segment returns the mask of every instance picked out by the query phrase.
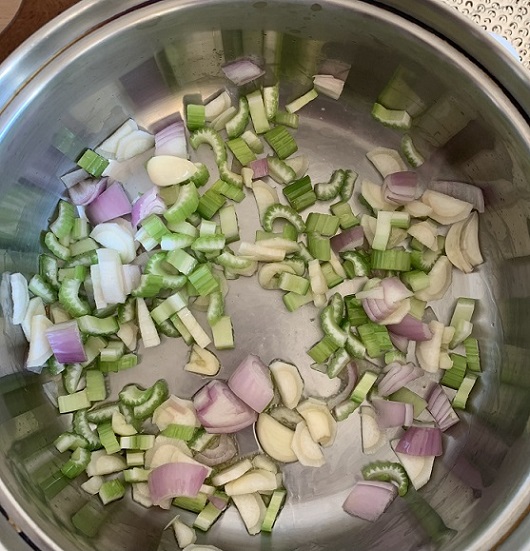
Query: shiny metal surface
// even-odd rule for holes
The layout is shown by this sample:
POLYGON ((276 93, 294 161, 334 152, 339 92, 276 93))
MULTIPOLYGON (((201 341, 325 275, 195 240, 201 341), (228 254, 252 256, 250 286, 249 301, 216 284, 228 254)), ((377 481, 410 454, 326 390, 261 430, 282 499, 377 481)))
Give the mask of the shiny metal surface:
MULTIPOLYGON (((458 534, 444 549, 487 549, 500 540, 530 504, 528 416, 530 412, 528 365, 530 243, 527 222, 529 214, 530 134, 528 105, 513 103, 493 79, 446 42, 420 26, 385 9, 362 2, 190 2, 176 0, 150 3, 112 2, 106 13, 103 2, 82 3, 62 19, 64 51, 53 34, 43 35, 45 67, 34 76, 38 59, 29 57, 26 72, 23 57, 14 55, 0 71, 0 164, 2 171, 0 206, 0 271, 33 271, 39 248, 38 237, 63 189, 58 177, 74 164, 53 146, 54 138, 65 127, 75 134, 83 146, 95 145, 130 115, 150 131, 182 106, 183 95, 200 92, 206 98, 219 87, 221 64, 240 55, 261 54, 274 61, 286 86, 286 101, 305 90, 321 59, 336 57, 353 64, 341 103, 320 99, 305 110, 297 139, 301 151, 312 154, 311 176, 318 182, 335 166, 350 165, 367 177, 378 178, 363 154, 375 145, 398 146, 400 136, 371 122, 368 108, 399 64, 411 72, 416 90, 428 105, 457 106, 448 120, 463 118, 465 125, 429 162, 434 177, 468 179, 485 189, 488 208, 482 219, 481 241, 489 262, 470 276, 458 277, 454 292, 481 298, 477 324, 485 372, 469 413, 448 436, 446 457, 437 463, 433 479, 422 493, 458 534), (486 486, 479 496, 451 471, 461 457, 480 470, 486 486), (94 31, 99 21, 115 18, 94 31), (18 81, 7 78, 17 72, 18 81)), ((0 385, 0 504, 43 550, 151 550, 176 548, 171 536, 160 532, 169 516, 162 511, 147 511, 132 503, 116 503, 107 508, 108 520, 95 540, 74 534, 69 518, 87 498, 74 484, 47 501, 38 486, 62 461, 51 444, 63 426, 42 390, 41 379, 23 371, 24 339, 2 319, 0 385)), ((227 551, 246 549, 345 551, 351 549, 429 549, 434 547, 398 500, 375 526, 359 522, 342 513, 340 505, 365 459, 360 452, 358 418, 354 415, 341 425, 337 444, 327 452, 328 464, 316 472, 293 465, 285 469, 290 499, 271 537, 249 538, 235 512, 230 510, 205 539, 227 551)), ((227 307, 234 317, 237 350, 220 354, 224 376, 248 352, 260 353, 265 361, 278 357, 297 363, 306 374, 311 373, 305 351, 319 335, 311 308, 286 316, 276 295, 260 290, 255 281, 245 280, 231 284, 227 307)), ((175 393, 191 395, 203 382, 182 371, 186 348, 168 341, 156 351, 142 352, 142 365, 111 379, 114 394, 127 379, 147 384, 164 375, 175 393)), ((530 84, 509 62, 499 80, 516 92, 530 84)), ((242 231, 251 236, 256 217, 252 198, 245 199, 242 231)), ((434 142, 444 129, 424 121, 414 131, 427 142, 434 142)), ((433 306, 438 316, 445 321, 453 301, 449 295, 433 306)), ((310 393, 335 392, 314 380, 306 387, 310 393)), ((141 175, 125 179, 130 189, 146 185, 141 175)), ((422 7, 442 26, 432 1, 422 7)), ((470 38, 470 49, 490 45, 470 38)), ((456 20, 453 33, 468 28, 456 20)), ((255 450, 251 435, 242 445, 255 450)), ((209 161, 209 153, 201 150, 197 158, 209 161)))

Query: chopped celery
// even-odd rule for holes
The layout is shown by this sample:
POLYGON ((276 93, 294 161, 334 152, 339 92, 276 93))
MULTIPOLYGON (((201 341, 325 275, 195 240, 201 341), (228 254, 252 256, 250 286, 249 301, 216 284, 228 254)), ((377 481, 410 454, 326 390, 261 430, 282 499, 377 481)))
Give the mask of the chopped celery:
POLYGON ((365 371, 357 383, 352 392, 349 399, 359 404, 360 404, 367 398, 368 394, 375 384, 378 377, 377 373, 370 371, 365 371))
POLYGON ((372 267, 370 255, 364 251, 347 251, 341 254, 341 256, 344 261, 344 267, 347 273, 351 267, 351 276, 348 274, 349 277, 363 277, 370 276, 372 267))
POLYGON ((228 182, 220 179, 214 183, 210 189, 227 198, 232 200, 236 202, 241 202, 245 197, 245 193, 241 186, 237 185, 232 182, 228 182))
POLYGON ((209 220, 224 206, 226 202, 226 198, 214 190, 209 189, 201 196, 198 203, 197 210, 198 214, 203 218, 209 220))
POLYGON ((467 364, 466 357, 462 356, 458 354, 450 354, 450 357, 453 363, 451 368, 445 371, 440 383, 451 388, 455 389, 459 388, 466 374, 467 364))
POLYGON ((452 407, 460 409, 465 409, 470 394, 476 383, 478 378, 476 374, 472 373, 466 375, 460 385, 455 396, 452 401, 452 407))
POLYGON ((309 289, 304 295, 291 291, 287 293, 282 297, 284 304, 289 312, 292 312, 305 305, 313 301, 313 296, 309 289))
POLYGON ((186 107, 186 116, 187 128, 191 131, 199 130, 205 126, 206 118, 204 105, 188 104, 186 107))
POLYGON ((351 359, 348 353, 345 348, 340 348, 334 353, 329 362, 327 372, 328 377, 331 378, 337 377, 345 368, 351 359))
POLYGON ((267 142, 274 151, 280 160, 284 160, 298 150, 298 147, 293 137, 284 126, 276 126, 264 134, 264 137, 267 142))
POLYGON ((375 358, 382 356, 387 351, 392 350, 393 346, 386 327, 370 322, 357 326, 357 328, 361 340, 365 346, 368 356, 375 358))
POLYGON ((342 229, 347 229, 356 226, 360 224, 360 220, 353 214, 351 207, 346 201, 341 201, 330 206, 330 209, 333 214, 334 215, 339 218, 339 224, 342 229))
POLYGON ((101 444, 109 455, 119 452, 121 448, 117 438, 113 430, 110 422, 105 422, 98 425, 97 429, 101 444))
POLYGON ((337 216, 326 214, 312 212, 307 216, 306 223, 306 232, 316 232, 329 237, 335 235, 339 227, 340 220, 337 216))
MULTIPOLYGON (((119 445, 121 449, 130 450, 138 450, 142 451, 151 449, 154 445, 155 441, 155 436, 151 434, 136 434, 129 436, 122 436, 120 439, 119 445)), ((169 434, 164 434, 164 436, 169 436, 169 434)))
POLYGON ((342 185, 340 189, 340 197, 343 202, 347 203, 351 198, 353 194, 355 184, 359 175, 355 171, 347 169, 349 170, 345 170, 345 177, 342 185))
POLYGON ((48 226, 55 236, 59 239, 69 236, 73 227, 75 216, 75 209, 74 205, 63 200, 60 200, 58 208, 58 214, 55 220, 48 226))
POLYGON ((308 354, 317 364, 321 364, 327 361, 328 359, 339 347, 330 337, 326 335, 319 342, 314 345, 309 349, 308 354))
POLYGON ((289 204, 295 211, 299 212, 316 203, 317 198, 311 184, 311 180, 309 176, 304 176, 304 177, 291 183, 284 188, 283 192, 289 204))
MULTIPOLYGON (((222 513, 222 509, 218 509, 212 502, 209 502, 201 511, 195 520, 193 526, 201 531, 205 531, 209 530, 222 513)), ((228 503, 228 496, 227 501, 228 503)))
POLYGON ((263 144, 259 138, 251 131, 247 130, 242 133, 241 136, 245 141, 250 148, 256 153, 261 153, 265 150, 263 144))
POLYGON ((286 109, 289 113, 293 113, 297 111, 306 105, 311 101, 318 97, 318 92, 313 88, 298 98, 294 100, 286 105, 286 109))
POLYGON ((294 170, 282 160, 276 157, 272 156, 268 156, 267 160, 269 175, 273 180, 283 185, 289 184, 291 182, 296 179, 296 174, 294 170))
POLYGON ((344 184, 346 176, 346 171, 340 169, 333 172, 330 179, 327 183, 322 183, 316 184, 315 189, 316 196, 320 200, 325 201, 333 199, 339 195, 341 189, 344 184))
POLYGON ((191 246, 191 250, 206 253, 220 252, 224 248, 226 243, 225 236, 221 234, 217 234, 215 235, 201 236, 197 238, 191 246))
MULTIPOLYGON (((252 161, 256 159, 256 155, 242 138, 238 137, 239 138, 234 138, 228 141, 227 145, 232 152, 235 158, 239 161, 242 166, 246 166, 252 161)), ((266 133, 265 137, 268 135, 266 133)))
POLYGON ((405 110, 393 110, 385 108, 382 104, 375 103, 372 109, 372 115, 374 119, 388 127, 399 130, 406 130, 410 129, 411 123, 411 117, 405 110))
POLYGON ((383 270, 404 271, 406 272, 410 270, 411 264, 411 253, 402 249, 391 249, 389 250, 374 250, 372 254, 372 269, 383 270))
POLYGON ((250 113, 247 99, 244 97, 239 97, 239 109, 237 113, 231 120, 226 123, 225 127, 227 134, 228 138, 234 138, 238 137, 242 135, 248 123, 250 113))
POLYGON ((81 391, 67 395, 58 397, 58 405, 60 413, 65 413, 72 412, 90 407, 91 403, 88 397, 88 394, 86 390, 81 391))
POLYGON ((180 191, 176 202, 165 211, 163 215, 167 221, 174 224, 185 221, 187 218, 197 210, 199 203, 199 195, 196 186, 192 183, 180 185, 180 191))
MULTIPOLYGON (((207 167, 202 163, 198 162, 194 164, 197 169, 195 173, 189 178, 189 182, 193 183, 197 187, 201 187, 206 184, 208 180, 210 175, 207 167)), ((165 188, 160 188, 163 189, 165 188)))
POLYGON ((89 315, 84 315, 76 319, 81 332, 91 335, 102 336, 115 334, 119 328, 117 318, 113 316, 103 318, 99 318, 89 315))
POLYGON ((367 465, 362 468, 362 474, 365 480, 375 480, 395 482, 398 486, 398 491, 400 496, 404 496, 408 490, 409 482, 407 474, 404 468, 400 463, 385 461, 377 461, 367 465))
POLYGON ((208 503, 208 495, 204 493, 199 492, 196 497, 188 497, 180 496, 173 499, 172 504, 183 509, 194 512, 199 513, 205 508, 208 503))
POLYGON ((104 482, 99 491, 99 496, 101 500, 104 505, 120 499, 125 495, 125 487, 121 481, 117 478, 104 482))
POLYGON ((420 270, 413 270, 408 272, 404 272, 401 276, 401 280, 415 292, 420 290, 425 289, 430 286, 429 276, 424 272, 420 270))
POLYGON ((212 334, 214 345, 218 350, 233 349, 234 347, 234 336, 232 324, 230 316, 221 316, 217 322, 211 326, 212 334))
POLYGON ((28 290, 35 295, 40 297, 45 304, 49 304, 54 303, 57 299, 57 294, 55 290, 49 282, 39 275, 35 274, 30 280, 28 284, 28 290))
POLYGON ((285 126, 296 129, 299 125, 299 116, 295 113, 291 113, 280 111, 278 111, 274 117, 274 121, 276 124, 285 126))
POLYGON ((70 260, 71 254, 69 247, 62 244, 51 231, 46 233, 44 239, 44 243, 53 255, 62 260, 70 260))
POLYGON ((83 154, 79 160, 77 161, 77 165, 96 178, 100 177, 109 164, 109 161, 100 155, 93 151, 88 148, 83 154))
POLYGON ((477 372, 481 372, 480 357, 478 344, 478 340, 476 338, 468 337, 463 342, 465 348, 466 356, 467 366, 470 371, 477 372))
POLYGON ((296 293, 300 295, 304 295, 308 292, 309 288, 309 280, 303 277, 288 273, 289 272, 282 272, 279 277, 279 289, 286 291, 290 291, 296 293))
POLYGON ((369 319, 363 307, 362 306, 362 302, 353 295, 349 295, 344 297, 344 301, 346 309, 347 317, 351 325, 355 327, 362 324, 367 323, 369 319))
POLYGON ((217 165, 227 160, 226 147, 224 141, 218 132, 211 128, 203 128, 198 130, 197 130, 190 135, 189 140, 193 148, 196 149, 202 144, 208 144, 212 149, 214 153, 217 165))
POLYGON ((329 261, 331 257, 331 246, 329 237, 324 236, 316 232, 312 232, 307 234, 307 242, 308 249, 312 257, 321 261, 329 261))
POLYGON ((219 289, 219 283, 214 277, 211 270, 207 264, 201 264, 188 275, 188 279, 201 296, 205 296, 219 289))
POLYGON ((161 379, 154 383, 154 384, 151 388, 151 393, 148 399, 142 403, 134 406, 133 411, 134 417, 137 419, 146 419, 152 415, 155 409, 165 401, 169 394, 168 387, 166 381, 161 379))
POLYGON ((274 222, 281 217, 294 226, 299 233, 305 232, 305 224, 301 216, 291 208, 287 206, 276 203, 267 208, 264 214, 262 224, 265 231, 272 232, 274 222))
MULTIPOLYGON (((111 421, 113 416, 114 412, 119 411, 119 404, 115 402, 105 403, 99 404, 92 408, 86 412, 86 419, 88 422, 98 424, 111 421)), ((82 433, 85 437, 87 436, 83 433, 82 433)))
POLYGON ((87 466, 90 461, 91 456, 90 451, 84 448, 79 447, 73 451, 69 460, 61 467, 61 471, 67 478, 71 479, 75 478, 85 471, 87 466))
POLYGON ((262 95, 260 90, 255 90, 246 96, 248 104, 250 116, 254 129, 257 134, 261 134, 268 131, 271 128, 268 120, 262 95))
POLYGON ((402 387, 402 388, 393 393, 389 396, 389 400, 407 403, 412 404, 414 411, 414 417, 416 420, 420 414, 426 409, 427 405, 427 401, 423 398, 417 394, 406 387, 402 387))
POLYGON ((92 369, 87 371, 85 375, 86 379, 86 388, 89 400, 93 402, 105 400, 107 396, 104 377, 102 373, 97 370, 92 369))
MULTIPOLYGON (((160 434, 164 436, 181 440, 188 442, 192 440, 197 430, 195 426, 182 425, 178 424, 169 424, 166 428, 162 430, 160 434)), ((136 447, 136 449, 143 449, 140 447, 136 447)))
POLYGON ((225 237, 227 243, 231 243, 235 241, 238 241, 240 237, 239 232, 239 228, 237 216, 234 205, 228 205, 219 210, 219 215, 221 231, 225 237))
POLYGON ((339 347, 343 347, 345 345, 347 338, 347 334, 338 324, 334 315, 334 311, 332 305, 329 305, 321 311, 320 316, 321 324, 323 332, 339 347))
POLYGON ((285 501, 287 493, 285 490, 279 489, 274 491, 269 502, 261 527, 261 530, 268 532, 271 532, 274 524, 283 504, 285 501))

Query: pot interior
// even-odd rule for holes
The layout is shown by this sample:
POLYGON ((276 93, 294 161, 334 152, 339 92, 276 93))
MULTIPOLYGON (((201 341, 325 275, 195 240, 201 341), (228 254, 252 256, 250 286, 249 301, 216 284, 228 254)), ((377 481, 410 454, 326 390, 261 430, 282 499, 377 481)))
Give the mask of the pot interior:
MULTIPOLYGON (((192 97, 208 98, 226 84, 220 66, 239 57, 254 56, 267 61, 267 78, 280 77, 283 104, 305 92, 324 62, 336 60, 352 65, 340 102, 322 96, 302 110, 296 138, 301 153, 309 154, 312 182, 325 181, 335 167, 352 168, 363 178, 382 181, 364 154, 378 145, 398 149, 403 135, 372 120, 371 105, 399 70, 426 108, 415 118, 411 134, 427 156, 426 178, 472 182, 484 190, 487 211, 480 216, 480 242, 486 262, 469 275, 455 273, 453 286, 443 299, 432 304, 435 315, 446 324, 458 295, 478 298, 474 334, 479 339, 483 373, 459 424, 444 436, 445 455, 436 461, 432 481, 420 492, 457 534, 443 546, 447 549, 483 549, 491 544, 490 535, 501 536, 527 504, 529 442, 526 428, 530 406, 527 367, 528 294, 530 241, 528 232, 530 155, 528 125, 493 80, 443 40, 392 12, 360 2, 202 2, 166 1, 139 8, 102 26, 69 46, 31 81, 0 115, 0 247, 0 271, 35 273, 41 246, 39 238, 65 189, 59 177, 72 169, 83 148, 96 146, 130 116, 151 133, 164 126, 192 97)), ((73 529, 70 516, 89 500, 76 481, 65 487, 49 480, 65 460, 54 448, 53 441, 69 424, 69 416, 58 416, 41 383, 53 389, 55 379, 48 375, 37 376, 24 370, 25 342, 20 330, 2 317, 0 376, 0 469, 3 504, 43 549, 153 550, 175 549, 173 535, 161 530, 176 511, 147 510, 127 499, 103 508, 93 499, 101 525, 92 538, 73 529)), ((249 537, 233 507, 201 540, 227 551, 261 549, 334 551, 352 549, 426 549, 437 545, 399 499, 375 525, 347 516, 340 507, 363 465, 375 458, 362 455, 358 413, 340 424, 336 445, 326 451, 327 464, 318 470, 289 464, 284 470, 289 499, 272 534, 249 537)), ((234 321, 236 349, 219 353, 224 378, 248 352, 259 354, 265 362, 280 357, 311 373, 307 350, 320 336, 318 318, 311 307, 287 315, 277 294, 261 290, 254 278, 231 282, 226 306, 234 321)), ((189 398, 205 381, 182 371, 188 349, 182 341, 167 340, 155 350, 140 350, 141 365, 110 377, 110 400, 128 381, 148 385, 165 376, 173 393, 189 398)), ((257 226, 254 200, 249 195, 238 208, 242 230, 250 237, 257 226)), ((148 188, 140 159, 136 172, 123 175, 130 196, 148 188)), ((209 150, 202 148, 191 155, 214 168, 209 150)), ((239 444, 248 453, 258 449, 250 432, 239 444)), ((318 378, 306 387, 312 392, 331 393, 318 378)), ((380 458, 392 457, 387 449, 380 458)))

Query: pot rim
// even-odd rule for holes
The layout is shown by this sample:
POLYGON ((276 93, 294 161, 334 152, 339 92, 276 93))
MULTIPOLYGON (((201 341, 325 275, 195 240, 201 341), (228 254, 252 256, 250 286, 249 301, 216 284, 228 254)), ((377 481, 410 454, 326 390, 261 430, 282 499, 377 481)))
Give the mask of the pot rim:
MULTIPOLYGON (((437 0, 414 0, 404 3, 399 0, 381 0, 374 2, 362 0, 364 4, 395 13, 443 39, 458 50, 502 88, 513 105, 526 119, 530 120, 530 75, 522 65, 513 59, 505 49, 477 26, 453 9, 437 0)), ((0 66, 0 115, 26 86, 57 57, 95 30, 130 12, 159 3, 164 0, 123 0, 116 2, 105 0, 83 0, 46 25, 14 51, 0 66)), ((493 528, 480 536, 481 543, 495 541, 495 545, 506 544, 506 538, 526 526, 524 520, 528 512, 528 508, 523 513, 504 519, 506 531, 495 535, 495 540, 491 539, 493 528)), ((15 520, 32 531, 22 515, 9 509, 15 520)), ((6 501, 11 503, 14 497, 5 490, 6 501)), ((347 6, 351 0, 335 0, 347 6)), ((6 489, 0 481, 0 491, 6 489)), ((524 509, 524 504, 519 503, 519 509, 524 509)))

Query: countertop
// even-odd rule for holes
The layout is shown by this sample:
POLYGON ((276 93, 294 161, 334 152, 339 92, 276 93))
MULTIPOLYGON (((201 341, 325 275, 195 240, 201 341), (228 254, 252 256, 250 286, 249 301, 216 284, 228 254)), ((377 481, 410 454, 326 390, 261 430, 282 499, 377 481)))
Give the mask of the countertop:
POLYGON ((21 0, 0 0, 0 33, 6 27, 15 15, 21 3, 21 0))

